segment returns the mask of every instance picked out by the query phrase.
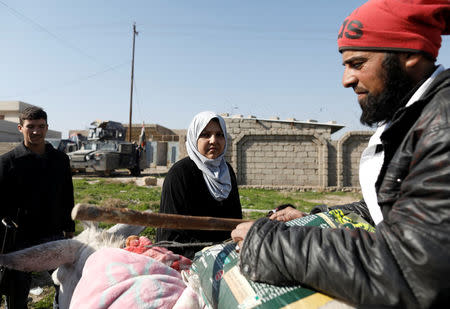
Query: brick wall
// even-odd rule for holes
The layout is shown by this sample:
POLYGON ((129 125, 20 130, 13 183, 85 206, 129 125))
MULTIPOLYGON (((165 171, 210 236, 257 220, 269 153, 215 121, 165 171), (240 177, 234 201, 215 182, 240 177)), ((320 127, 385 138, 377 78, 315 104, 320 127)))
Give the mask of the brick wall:
POLYGON ((329 140, 327 145, 328 149, 328 184, 329 187, 336 187, 338 182, 338 178, 337 176, 338 170, 337 153, 337 149, 338 141, 330 140, 329 140))
MULTIPOLYGON (((150 124, 145 126, 145 132, 147 140, 154 141, 167 141, 165 142, 174 141, 179 141, 179 135, 171 130, 159 125, 150 124)), ((132 141, 138 142, 142 129, 142 125, 132 124, 132 130, 131 135, 132 141)), ((126 130, 126 140, 128 140, 128 124, 122 124, 126 130)))
POLYGON ((239 185, 244 186, 269 187, 328 188, 359 187, 358 169, 360 156, 373 132, 360 131, 347 133, 338 141, 330 140, 333 127, 326 124, 298 122, 264 120, 247 118, 225 118, 229 136, 228 150, 225 158, 233 167, 236 173, 239 185))
POLYGON ((348 132, 338 141, 338 152, 337 156, 339 168, 337 174, 339 187, 359 187, 359 163, 361 155, 367 144, 373 132, 365 131, 354 131, 348 132))

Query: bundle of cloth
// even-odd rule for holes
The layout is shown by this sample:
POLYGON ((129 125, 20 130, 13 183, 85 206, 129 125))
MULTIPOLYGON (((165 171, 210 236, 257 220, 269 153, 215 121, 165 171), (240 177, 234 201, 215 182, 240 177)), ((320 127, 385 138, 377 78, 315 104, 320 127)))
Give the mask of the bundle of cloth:
POLYGON ((165 248, 161 247, 153 246, 152 242, 145 236, 137 236, 133 235, 128 237, 126 241, 126 246, 124 249, 128 251, 144 255, 154 259, 180 272, 183 270, 187 270, 191 266, 192 262, 191 260, 181 255, 173 253, 173 252, 165 248))
POLYGON ((126 247, 122 249, 114 248, 104 248, 97 251, 88 258, 84 267, 82 276, 73 294, 70 308, 130 308, 173 308, 177 309, 186 308, 204 308, 204 304, 194 291, 183 282, 180 272, 189 269, 192 261, 165 248, 159 247, 151 247, 151 242, 147 237, 129 236, 126 242, 126 247))

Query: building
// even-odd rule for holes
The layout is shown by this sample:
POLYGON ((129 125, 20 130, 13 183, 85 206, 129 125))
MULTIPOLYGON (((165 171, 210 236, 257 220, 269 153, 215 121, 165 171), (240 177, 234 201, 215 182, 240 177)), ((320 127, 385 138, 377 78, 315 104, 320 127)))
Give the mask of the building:
MULTIPOLYGON (((176 132, 163 126, 156 124, 148 124, 144 125, 147 142, 146 147, 147 159, 151 166, 170 166, 174 163, 179 160, 179 134, 176 132)), ((132 124, 131 140, 138 143, 142 128, 142 124, 132 124)), ((128 136, 128 124, 122 124, 127 130, 126 136, 128 136)))

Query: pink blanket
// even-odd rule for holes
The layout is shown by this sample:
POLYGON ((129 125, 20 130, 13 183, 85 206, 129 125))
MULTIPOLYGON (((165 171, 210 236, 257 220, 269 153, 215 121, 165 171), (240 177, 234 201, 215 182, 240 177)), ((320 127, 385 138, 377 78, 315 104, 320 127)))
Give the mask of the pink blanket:
POLYGON ((97 251, 88 258, 84 267, 82 276, 73 294, 70 308, 76 309, 83 308, 109 308, 113 309, 154 308, 201 308, 199 297, 183 282, 179 272, 156 260, 147 256, 126 251, 122 249, 110 248, 105 248, 97 251))

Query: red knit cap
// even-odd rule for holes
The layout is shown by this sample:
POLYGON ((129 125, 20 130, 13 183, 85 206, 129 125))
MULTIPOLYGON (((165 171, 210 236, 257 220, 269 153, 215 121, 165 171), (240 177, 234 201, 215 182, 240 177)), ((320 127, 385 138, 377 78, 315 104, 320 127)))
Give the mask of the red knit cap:
POLYGON ((339 51, 352 50, 378 50, 423 51, 436 58, 441 44, 441 34, 450 34, 450 0, 369 0, 350 14, 345 20, 339 31, 338 40, 339 51))

